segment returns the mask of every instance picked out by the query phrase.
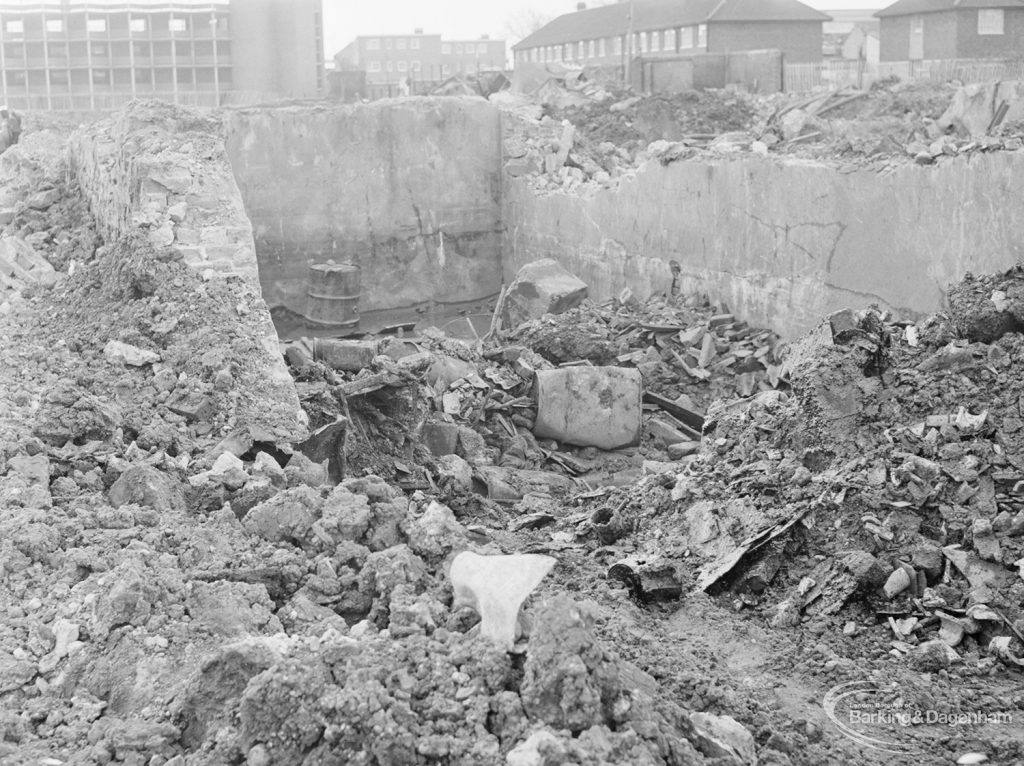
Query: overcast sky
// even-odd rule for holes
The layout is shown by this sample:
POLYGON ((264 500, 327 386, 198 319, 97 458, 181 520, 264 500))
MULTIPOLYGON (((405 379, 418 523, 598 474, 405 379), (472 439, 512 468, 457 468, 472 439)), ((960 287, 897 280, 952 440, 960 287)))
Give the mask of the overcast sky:
MULTIPOLYGON (((358 35, 411 33, 416 27, 422 27, 426 33, 438 33, 449 38, 476 38, 484 34, 514 42, 513 31, 524 27, 532 17, 552 17, 575 10, 576 0, 323 0, 324 10, 326 55, 330 57, 358 35)), ((806 4, 824 10, 843 8, 881 8, 893 0, 804 0, 806 4)))

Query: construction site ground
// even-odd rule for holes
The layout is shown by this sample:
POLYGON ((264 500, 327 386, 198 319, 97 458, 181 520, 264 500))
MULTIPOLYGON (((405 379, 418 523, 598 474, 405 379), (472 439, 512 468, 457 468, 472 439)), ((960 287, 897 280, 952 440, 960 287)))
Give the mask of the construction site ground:
MULTIPOLYGON (((454 338, 437 331, 363 339, 373 352, 352 363, 368 346, 293 340, 281 345, 310 429, 330 441, 297 443, 238 427, 268 396, 252 381, 260 294, 241 280, 205 277, 140 238, 105 243, 67 166, 68 127, 42 118, 2 160, 3 235, 27 243, 48 262, 15 274, 0 296, 0 762, 1 766, 371 764, 665 764, 1024 763, 1024 274, 977 275, 950 287, 949 311, 912 322, 863 306, 823 319, 817 331, 790 343, 741 321, 713 299, 675 294, 577 302, 558 314, 495 325, 487 340, 454 338), (640 444, 607 450, 537 436, 537 372, 582 367, 595 376, 612 367, 639 371, 644 398, 640 444), (480 636, 478 612, 455 599, 448 572, 455 553, 550 555, 556 564, 530 595, 512 653, 480 636)), ((825 123, 809 109, 797 136, 782 136, 783 111, 797 104, 730 92, 637 100, 624 93, 598 105, 549 106, 506 129, 522 160, 556 149, 568 119, 577 131, 565 156, 586 181, 610 182, 662 140, 677 160, 740 132, 746 147, 776 134, 770 150, 914 162, 953 95, 944 89, 891 86, 832 108, 825 142, 793 141, 825 123)), ((988 150, 1017 150, 1012 124, 988 150)), ((565 184, 538 159, 537 183, 565 184)))

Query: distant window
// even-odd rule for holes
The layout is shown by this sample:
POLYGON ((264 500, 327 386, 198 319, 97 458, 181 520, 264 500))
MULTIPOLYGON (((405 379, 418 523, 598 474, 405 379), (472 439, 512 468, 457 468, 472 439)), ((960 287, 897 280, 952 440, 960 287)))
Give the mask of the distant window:
POLYGON ((615 55, 621 55, 623 47, 622 38, 620 37, 614 37, 614 44, 613 48, 615 55))
POLYGON ((442 55, 451 55, 452 51, 452 45, 447 43, 441 45, 442 55))
POLYGON ((456 43, 455 47, 455 51, 456 55, 462 55, 464 51, 463 46, 461 43, 456 43))
POLYGON ((476 52, 480 55, 487 55, 487 43, 479 43, 476 48, 476 52))
POLYGON ((661 47, 661 31, 651 33, 651 52, 658 52, 661 47))
POLYGON ((708 29, 706 24, 702 24, 698 26, 697 41, 697 47, 702 49, 707 47, 707 33, 708 29))
POLYGON ((366 50, 380 50, 380 41, 377 39, 368 39, 366 42, 366 50))
POLYGON ((104 43, 93 43, 90 47, 90 52, 93 57, 104 58, 109 55, 108 46, 104 43))
POLYGON ((978 35, 1004 35, 1004 9, 979 9, 978 14, 978 35))
POLYGON ((583 60, 585 57, 585 43, 581 41, 577 43, 576 50, 576 60, 583 60))
POLYGON ((171 18, 169 21, 169 30, 172 32, 185 32, 187 29, 187 24, 185 18, 171 18))
POLYGON ((594 40, 590 40, 588 45, 589 50, 588 54, 590 58, 596 57, 596 43, 594 40))
POLYGON ((451 66, 448 64, 443 64, 441 68, 442 74, 446 76, 450 75, 451 71, 451 66))
POLYGON ((420 60, 414 60, 409 63, 409 67, 410 71, 417 72, 421 71, 422 68, 420 60))
POLYGON ((8 20, 5 24, 5 29, 8 34, 24 34, 24 24, 22 20, 8 20))
POLYGON ((141 33, 147 31, 147 21, 143 18, 131 18, 129 24, 130 32, 137 32, 141 33))
POLYGON ((49 72, 49 77, 51 85, 66 85, 70 82, 67 70, 52 69, 49 72))
POLYGON ((675 51, 675 30, 664 30, 664 39, 663 50, 668 51, 675 51))
POLYGON ((646 53, 648 50, 648 35, 645 33, 640 33, 640 49, 641 53, 646 53))
POLYGON ((52 33, 58 33, 63 32, 64 28, 63 20, 59 19, 46 19, 46 31, 52 33))
POLYGON ((101 84, 106 84, 110 82, 110 75, 109 70, 95 69, 92 72, 92 79, 94 83, 101 84))
POLYGON ((391 50, 393 46, 393 40, 389 38, 385 38, 384 41, 384 48, 387 50, 391 50))
POLYGON ((389 60, 389 61, 386 62, 386 71, 388 72, 392 72, 393 70, 393 62, 389 60))
POLYGON ((373 72, 381 72, 381 65, 379 61, 372 61, 368 63, 368 71, 373 72))
POLYGON ((606 43, 606 39, 602 38, 599 42, 598 51, 600 57, 605 57, 607 54, 606 43))
POLYGON ((396 48, 399 50, 405 50, 407 46, 407 42, 405 38, 401 38, 396 41, 396 48))
POLYGON ((420 41, 418 38, 414 38, 409 41, 409 45, 410 49, 415 50, 420 50, 420 41))
POLYGON ((105 32, 107 29, 106 19, 87 19, 87 31, 92 32, 105 32))
POLYGON ((680 36, 680 41, 679 45, 681 49, 689 49, 694 47, 694 32, 693 27, 684 27, 679 30, 680 36))
POLYGON ((408 64, 405 60, 401 60, 397 62, 397 70, 400 72, 406 72, 408 69, 408 64))

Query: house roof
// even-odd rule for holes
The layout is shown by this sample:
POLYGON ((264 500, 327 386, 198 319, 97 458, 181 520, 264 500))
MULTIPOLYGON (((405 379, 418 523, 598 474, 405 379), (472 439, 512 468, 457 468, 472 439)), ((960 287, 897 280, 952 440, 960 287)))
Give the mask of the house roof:
POLYGON ((1017 8, 1024 9, 1024 0, 898 0, 875 14, 879 18, 907 15, 915 15, 961 9, 1004 8, 1017 8))
MULTIPOLYGON (((712 22, 769 21, 827 21, 830 17, 795 0, 633 0, 634 14, 633 29, 638 32, 695 25, 712 22)), ((561 15, 512 47, 516 50, 624 35, 629 27, 629 2, 617 2, 609 5, 561 15)))

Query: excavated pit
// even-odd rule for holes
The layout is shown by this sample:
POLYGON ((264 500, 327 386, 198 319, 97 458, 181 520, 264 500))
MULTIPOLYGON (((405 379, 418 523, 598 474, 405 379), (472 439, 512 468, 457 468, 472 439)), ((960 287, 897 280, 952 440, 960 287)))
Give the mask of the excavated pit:
POLYGON ((1021 272, 1002 269, 1021 253, 1019 151, 950 158, 934 167, 841 173, 829 163, 741 155, 646 163, 607 183, 556 188, 502 170, 512 153, 500 113, 482 100, 428 99, 366 105, 243 109, 215 117, 148 102, 62 139, 41 132, 4 157, 0 205, 13 211, 6 233, 47 255, 0 305, 0 764, 199 766, 279 764, 815 764, 883 761, 1017 763, 1024 755, 1022 657, 1024 522, 1021 394, 1021 272), (425 307, 486 302, 528 259, 555 257, 589 283, 593 302, 504 331, 484 345, 435 334, 372 341, 364 363, 332 367, 281 346, 275 328, 299 332, 310 263, 354 259, 362 270, 365 315, 386 324, 425 307), (640 444, 611 451, 534 437, 533 373, 565 363, 599 377, 602 364, 633 368, 644 389, 640 444), (460 551, 545 554, 558 562, 527 603, 514 654, 501 651, 476 634, 474 613, 454 600, 446 568, 460 551), (851 731, 827 700, 850 683, 869 684, 838 713, 897 709, 937 718, 851 731), (310 427, 339 428, 349 473, 340 483, 298 449, 310 427), (882 311, 850 311, 811 321, 840 302, 900 309, 902 320, 882 311), (949 313, 911 321, 945 305, 946 286, 972 270, 949 295, 949 313), (757 321, 790 337, 813 330, 789 348, 757 321), (771 189, 798 189, 785 201, 771 189))

